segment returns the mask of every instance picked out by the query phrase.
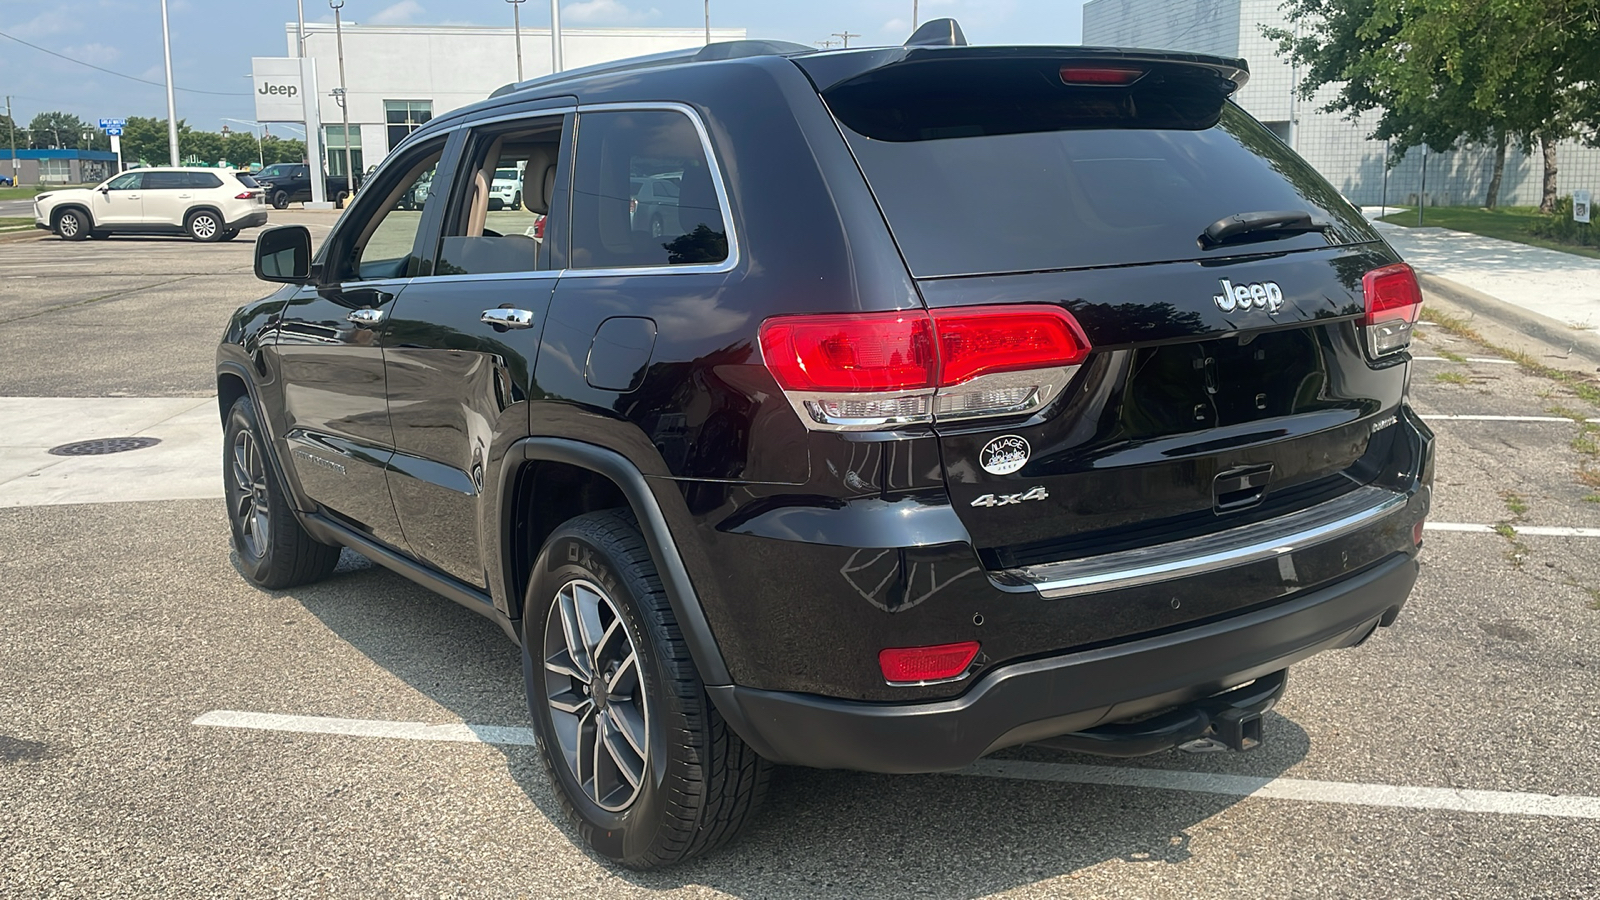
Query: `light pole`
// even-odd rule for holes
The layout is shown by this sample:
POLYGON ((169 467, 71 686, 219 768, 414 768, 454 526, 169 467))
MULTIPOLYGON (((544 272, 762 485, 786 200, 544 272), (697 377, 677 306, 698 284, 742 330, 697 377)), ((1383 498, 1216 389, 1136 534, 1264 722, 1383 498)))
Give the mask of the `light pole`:
POLYGON ((705 43, 708 45, 711 43, 709 5, 709 0, 704 0, 705 43))
POLYGON ((913 31, 915 31, 919 23, 919 5, 918 0, 913 0, 913 31))
POLYGON ((552 71, 557 73, 564 70, 562 51, 562 44, 559 0, 551 0, 552 40, 552 71))
POLYGON ((305 40, 306 34, 304 20, 303 0, 297 0, 297 24, 298 28, 297 35, 297 57, 302 58, 305 56, 305 40))
POLYGON ((345 82, 344 57, 342 47, 342 21, 340 12, 346 0, 329 0, 329 4, 335 13, 336 35, 340 82, 335 94, 341 109, 343 128, 343 144, 345 164, 346 198, 353 196, 353 178, 349 136, 349 116, 345 82))
POLYGON ((179 147, 173 83, 167 0, 161 0, 161 11, 165 66, 169 148, 170 164, 175 167, 179 165, 179 147))
POLYGON ((521 82, 523 78, 523 64, 520 34, 520 5, 526 0, 505 0, 513 6, 517 72, 517 82, 521 82))

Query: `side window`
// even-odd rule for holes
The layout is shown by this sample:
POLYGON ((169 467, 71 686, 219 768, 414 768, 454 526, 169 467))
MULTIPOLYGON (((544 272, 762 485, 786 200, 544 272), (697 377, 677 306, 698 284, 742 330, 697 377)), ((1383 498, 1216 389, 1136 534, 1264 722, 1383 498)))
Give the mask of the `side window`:
POLYGON ((363 224, 354 219, 350 223, 352 239, 341 236, 339 249, 344 261, 336 275, 338 281, 387 279, 415 275, 418 262, 413 252, 425 210, 441 199, 434 193, 434 178, 443 150, 442 142, 409 157, 409 161, 384 174, 388 176, 372 187, 376 194, 367 195, 368 203, 360 212, 370 212, 363 224))
POLYGON ((461 184, 455 195, 455 207, 448 212, 434 275, 487 274, 540 271, 549 268, 549 253, 545 243, 545 223, 554 189, 565 118, 553 116, 475 132, 461 170, 461 184))
POLYGON ((144 173, 140 172, 128 172, 113 179, 107 185, 107 189, 115 191, 140 190, 144 173))
POLYGON ((724 216, 699 132, 687 116, 672 110, 586 112, 580 116, 574 175, 571 262, 572 268, 610 268, 711 264, 727 260, 728 244, 724 216))
POLYGON ((304 166, 295 166, 291 177, 298 179, 307 178, 308 176, 308 167, 304 166))
POLYGON ((143 188, 150 190, 166 190, 177 189, 185 186, 185 173, 166 171, 153 171, 145 174, 143 188))
POLYGON ((186 187, 198 189, 209 189, 222 186, 222 181, 213 173, 184 173, 187 181, 186 187))

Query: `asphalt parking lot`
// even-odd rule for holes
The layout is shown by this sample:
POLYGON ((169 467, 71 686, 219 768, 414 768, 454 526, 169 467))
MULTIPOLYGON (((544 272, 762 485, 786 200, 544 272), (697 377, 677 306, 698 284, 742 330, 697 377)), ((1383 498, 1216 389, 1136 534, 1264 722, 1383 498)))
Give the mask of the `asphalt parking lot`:
MULTIPOLYGON (((1249 754, 1161 755, 1124 763, 1024 747, 959 774, 892 777, 786 768, 754 826, 732 847, 677 869, 647 875, 611 868, 576 847, 528 743, 518 652, 493 624, 347 552, 336 577, 311 587, 266 594, 248 586, 232 564, 213 447, 213 347, 230 311, 265 288, 250 276, 251 232, 231 244, 201 245, 174 238, 0 243, 0 853, 0 897, 70 897, 821 897, 1600 896, 1600 660, 1600 423, 1596 394, 1528 371, 1440 327, 1424 326, 1415 351, 1413 400, 1438 435, 1439 474, 1419 585, 1399 622, 1356 649, 1325 654, 1293 669, 1286 698, 1267 719, 1267 745, 1249 754), (166 440, 106 470, 40 458, 43 441, 136 432, 166 440)), ((290 211, 274 221, 308 221, 319 238, 332 218, 290 211)))

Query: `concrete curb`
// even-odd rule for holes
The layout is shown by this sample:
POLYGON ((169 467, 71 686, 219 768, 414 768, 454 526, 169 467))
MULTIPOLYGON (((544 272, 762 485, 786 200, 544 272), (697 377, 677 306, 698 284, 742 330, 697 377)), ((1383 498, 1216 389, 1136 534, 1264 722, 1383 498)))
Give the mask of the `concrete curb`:
POLYGON ((53 236, 51 233, 33 228, 11 232, 0 232, 0 243, 13 243, 34 240, 39 240, 53 236))
MULTIPOLYGON (((1565 348, 1568 352, 1582 356, 1592 363, 1600 366, 1600 336, 1593 332, 1576 330, 1564 323, 1436 275, 1418 272, 1419 281, 1424 289, 1437 294, 1454 303, 1521 333, 1557 348, 1565 348)), ((1422 315, 1426 319, 1426 305, 1422 315)))

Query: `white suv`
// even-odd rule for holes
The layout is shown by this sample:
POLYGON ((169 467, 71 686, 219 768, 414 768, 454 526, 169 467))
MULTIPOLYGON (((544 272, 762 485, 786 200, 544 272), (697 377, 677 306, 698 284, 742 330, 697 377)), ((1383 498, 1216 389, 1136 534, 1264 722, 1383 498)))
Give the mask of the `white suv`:
POLYGON ((198 241, 225 241, 234 239, 241 229, 262 226, 267 220, 264 193, 251 177, 222 168, 143 168, 118 175, 92 189, 69 189, 39 194, 34 201, 35 227, 55 232, 67 241, 104 237, 113 233, 156 233, 185 234, 198 241))

